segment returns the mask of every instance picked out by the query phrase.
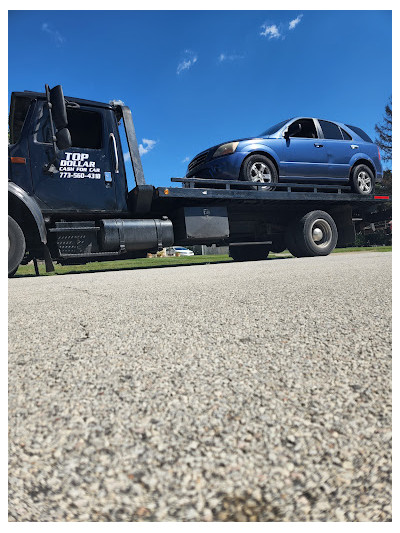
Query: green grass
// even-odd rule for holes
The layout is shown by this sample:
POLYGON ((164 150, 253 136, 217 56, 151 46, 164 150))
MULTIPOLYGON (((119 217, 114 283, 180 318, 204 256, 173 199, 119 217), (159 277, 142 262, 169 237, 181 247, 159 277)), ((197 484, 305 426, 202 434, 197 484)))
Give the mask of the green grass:
POLYGON ((357 247, 339 248, 334 250, 333 253, 354 252, 391 252, 392 250, 392 246, 377 246, 375 247, 357 247))
MULTIPOLYGON (((130 270, 148 268, 156 268, 160 267, 184 265, 206 264, 233 261, 228 255, 208 255, 202 256, 181 257, 147 258, 128 260, 119 260, 88 263, 85 265, 66 265, 64 266, 55 264, 55 273, 46 274, 44 264, 39 264, 39 271, 41 275, 59 275, 75 273, 84 273, 100 271, 125 270, 130 270)), ((388 252, 392 251, 392 246, 380 246, 378 247, 357 247, 341 248, 335 249, 333 253, 356 252, 388 252)), ((20 266, 15 277, 26 277, 35 275, 33 263, 20 266)), ((292 258, 290 254, 287 250, 280 254, 270 253, 269 258, 292 258)))

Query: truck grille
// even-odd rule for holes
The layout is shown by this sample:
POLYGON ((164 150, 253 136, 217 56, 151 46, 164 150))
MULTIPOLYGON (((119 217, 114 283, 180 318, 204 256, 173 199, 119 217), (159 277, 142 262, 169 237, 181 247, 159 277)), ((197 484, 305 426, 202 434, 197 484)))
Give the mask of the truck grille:
POLYGON ((204 151, 196 156, 189 164, 188 167, 188 171, 190 171, 192 170, 196 167, 202 164, 206 161, 208 155, 208 151, 204 151))

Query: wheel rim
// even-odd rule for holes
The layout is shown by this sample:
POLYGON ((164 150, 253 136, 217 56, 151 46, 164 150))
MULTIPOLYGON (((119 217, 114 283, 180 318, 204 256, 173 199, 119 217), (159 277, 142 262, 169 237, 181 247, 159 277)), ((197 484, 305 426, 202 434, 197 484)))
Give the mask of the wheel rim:
POLYGON ((311 236, 314 244, 320 248, 326 248, 331 244, 332 240, 332 229, 329 223, 325 220, 321 219, 317 219, 312 225, 311 230, 311 236))
MULTIPOLYGON (((265 163, 260 161, 253 163, 250 169, 250 177, 252 182, 261 183, 272 183, 272 178, 271 173, 268 167, 265 163)), ((269 189, 270 191, 271 187, 266 186, 261 188, 265 190, 269 189)))
POLYGON ((371 192, 372 188, 372 180, 369 174, 365 171, 361 171, 358 173, 357 180, 358 187, 361 193, 367 194, 371 192))

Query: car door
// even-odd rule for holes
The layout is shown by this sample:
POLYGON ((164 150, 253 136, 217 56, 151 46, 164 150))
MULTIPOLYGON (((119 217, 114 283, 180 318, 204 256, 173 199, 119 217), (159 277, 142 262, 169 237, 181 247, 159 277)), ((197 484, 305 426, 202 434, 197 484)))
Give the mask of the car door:
POLYGON ((281 140, 279 144, 278 153, 280 160, 280 179, 283 181, 289 181, 293 179, 299 179, 302 181, 311 180, 323 176, 327 162, 327 155, 323 144, 319 136, 315 121, 311 118, 301 118, 294 121, 288 126, 288 137, 281 140))
POLYGON ((33 122, 33 131, 30 137, 30 151, 31 169, 33 184, 33 193, 44 211, 75 212, 116 212, 116 198, 112 150, 109 133, 109 119, 107 115, 111 110, 89 106, 67 107, 68 121, 68 127, 71 133, 72 147, 59 152, 56 164, 57 172, 52 174, 46 171, 46 164, 52 159, 51 133, 47 105, 44 101, 37 101, 36 118, 33 122))
POLYGON ((327 156, 327 161, 325 177, 335 180, 343 180, 348 179, 350 170, 350 161, 356 149, 358 148, 357 143, 353 142, 349 134, 343 130, 335 123, 328 121, 319 119, 318 121, 323 137, 321 141, 324 145, 327 156))

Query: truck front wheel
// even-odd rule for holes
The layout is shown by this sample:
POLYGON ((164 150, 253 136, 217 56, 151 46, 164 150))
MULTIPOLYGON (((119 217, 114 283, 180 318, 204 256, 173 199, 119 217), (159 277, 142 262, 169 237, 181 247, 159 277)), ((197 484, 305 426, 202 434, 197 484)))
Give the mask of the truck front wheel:
POLYGON ((8 277, 12 277, 16 272, 25 254, 26 244, 24 235, 20 227, 16 221, 10 216, 8 216, 8 277))

